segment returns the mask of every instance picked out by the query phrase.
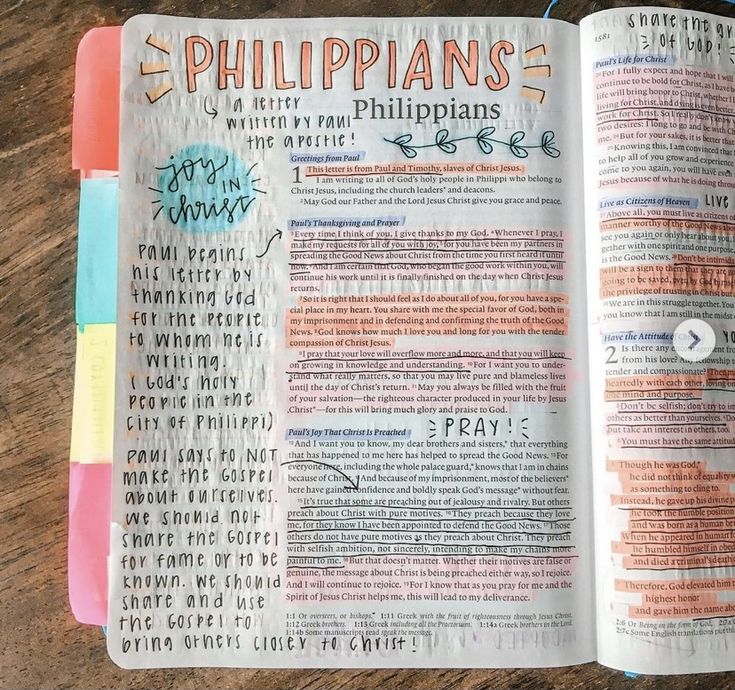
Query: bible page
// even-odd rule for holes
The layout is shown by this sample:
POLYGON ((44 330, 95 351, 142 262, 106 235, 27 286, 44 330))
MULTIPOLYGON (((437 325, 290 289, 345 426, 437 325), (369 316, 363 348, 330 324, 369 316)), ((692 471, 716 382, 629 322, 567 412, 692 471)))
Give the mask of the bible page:
POLYGON ((121 118, 119 290, 109 651, 116 663, 131 667, 208 665, 318 667, 550 666, 590 661, 594 656, 591 523, 578 27, 554 21, 503 19, 342 19, 219 21, 139 16, 124 27, 121 118))
POLYGON ((645 673, 690 673, 732 669, 735 634, 735 272, 735 20, 669 8, 625 8, 586 17, 581 26, 585 147, 592 401, 598 600, 599 662, 621 669, 645 673))

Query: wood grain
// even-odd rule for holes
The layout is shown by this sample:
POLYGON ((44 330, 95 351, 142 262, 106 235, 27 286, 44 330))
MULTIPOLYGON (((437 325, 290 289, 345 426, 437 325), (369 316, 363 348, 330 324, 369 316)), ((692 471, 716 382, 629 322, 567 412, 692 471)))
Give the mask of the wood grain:
MULTIPOLYGON (((80 38, 91 27, 119 24, 134 14, 144 12, 223 17, 449 15, 542 16, 546 2, 535 0, 522 4, 511 0, 488 2, 457 0, 263 0, 218 2, 114 0, 78 1, 6 0, 0 10, 0 328, 0 492, 0 686, 10 688, 262 688, 328 689, 357 688, 475 689, 630 688, 642 689, 735 688, 735 674, 632 680, 596 664, 549 670, 264 671, 207 669, 125 672, 108 660, 101 630, 76 624, 70 612, 66 592, 66 499, 74 356, 74 298, 78 178, 70 169, 70 135, 75 49, 80 38)), ((575 22, 592 10, 613 5, 562 0, 552 13, 554 17, 575 22)), ((714 0, 688 3, 689 8, 732 14, 732 6, 714 0)))

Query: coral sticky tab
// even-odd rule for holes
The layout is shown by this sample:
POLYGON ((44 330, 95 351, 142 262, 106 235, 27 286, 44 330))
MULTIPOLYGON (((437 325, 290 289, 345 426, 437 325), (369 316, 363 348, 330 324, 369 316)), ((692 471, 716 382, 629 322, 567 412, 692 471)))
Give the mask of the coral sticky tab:
POLYGON ((119 100, 121 47, 121 27, 102 27, 93 29, 85 34, 78 47, 76 61, 72 140, 72 169, 84 171, 98 170, 105 171, 118 171, 119 100))

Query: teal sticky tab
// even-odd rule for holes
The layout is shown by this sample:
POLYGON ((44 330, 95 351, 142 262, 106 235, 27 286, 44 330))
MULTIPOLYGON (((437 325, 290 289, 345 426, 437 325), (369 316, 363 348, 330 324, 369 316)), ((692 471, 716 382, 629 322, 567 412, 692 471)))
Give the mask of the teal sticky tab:
POLYGON ((81 180, 78 233, 78 247, 76 297, 76 321, 82 330, 86 324, 116 323, 117 236, 118 230, 118 178, 90 178, 81 180))

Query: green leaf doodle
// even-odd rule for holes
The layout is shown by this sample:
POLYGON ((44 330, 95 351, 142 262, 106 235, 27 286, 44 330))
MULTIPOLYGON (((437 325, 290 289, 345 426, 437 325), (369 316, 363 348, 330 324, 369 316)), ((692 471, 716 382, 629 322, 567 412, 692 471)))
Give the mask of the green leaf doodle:
POLYGON ((559 150, 555 145, 555 132, 548 130, 543 132, 538 144, 526 144, 526 133, 520 130, 513 133, 507 141, 493 137, 496 131, 495 127, 489 126, 481 129, 476 135, 470 136, 450 138, 449 130, 443 128, 436 132, 433 143, 419 144, 413 142, 413 135, 408 133, 400 135, 393 139, 383 138, 386 142, 397 146, 406 158, 416 158, 419 149, 439 148, 445 154, 456 154, 458 142, 467 141, 476 141, 481 152, 486 155, 492 154, 497 146, 506 147, 515 158, 526 158, 531 150, 538 149, 544 154, 552 158, 558 158, 561 154, 559 150))

